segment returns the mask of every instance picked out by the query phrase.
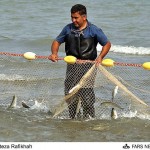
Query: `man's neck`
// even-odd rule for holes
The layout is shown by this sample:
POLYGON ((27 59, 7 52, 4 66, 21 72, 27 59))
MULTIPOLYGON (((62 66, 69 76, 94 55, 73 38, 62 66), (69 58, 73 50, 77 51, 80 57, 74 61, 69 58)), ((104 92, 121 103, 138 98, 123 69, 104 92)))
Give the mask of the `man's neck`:
POLYGON ((86 28, 88 23, 87 24, 87 20, 86 20, 83 25, 79 28, 80 31, 86 28))

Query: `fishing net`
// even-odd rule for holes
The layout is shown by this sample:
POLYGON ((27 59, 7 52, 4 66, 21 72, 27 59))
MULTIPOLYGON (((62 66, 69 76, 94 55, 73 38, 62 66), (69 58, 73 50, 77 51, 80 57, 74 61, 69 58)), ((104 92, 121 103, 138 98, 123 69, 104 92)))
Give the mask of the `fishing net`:
MULTIPOLYGON (((116 110, 117 108, 117 112, 121 117, 132 112, 142 114, 147 114, 149 110, 148 105, 144 102, 150 95, 149 90, 145 90, 141 89, 142 83, 135 87, 133 84, 138 81, 134 81, 132 80, 128 82, 124 80, 124 78, 129 79, 126 74, 122 73, 123 75, 122 77, 117 75, 117 73, 121 76, 121 71, 118 72, 119 69, 122 70, 121 67, 105 68, 101 65, 97 67, 91 63, 87 63, 83 64, 79 64, 71 65, 72 70, 66 73, 71 76, 67 83, 67 91, 66 95, 63 100, 56 108, 54 117, 61 113, 67 108, 69 109, 69 114, 71 118, 75 113, 75 117, 87 117, 86 114, 92 117, 105 118, 110 118, 112 109, 114 106, 116 110), (113 96, 116 85, 119 89, 117 93, 116 93, 115 97, 113 96), (70 79, 74 76, 75 79, 70 79), (94 112, 94 108, 95 110, 95 115, 94 112), (88 70, 87 72, 87 68, 89 68, 88 70)), ((149 76, 145 74, 146 81, 148 81, 149 76)), ((140 67, 139 72, 140 73, 144 72, 140 67)), ((128 67, 124 68, 127 74, 128 67)), ((149 88, 149 84, 147 83, 147 89, 149 88)))
POLYGON ((31 61, 26 60, 21 57, 8 56, 0 55, 0 59, 1 63, 0 68, 0 92, 1 96, 0 101, 0 105, 6 107, 10 104, 14 95, 18 96, 17 97, 17 104, 21 109, 22 105, 21 102, 23 101, 31 106, 37 101, 44 106, 46 106, 41 109, 48 108, 52 113, 52 118, 84 118, 93 117, 98 119, 107 118, 107 119, 111 117, 112 108, 115 108, 119 117, 124 117, 131 113, 141 114, 145 115, 149 115, 149 110, 150 84, 150 73, 148 70, 144 70, 142 67, 132 66, 125 65, 127 66, 116 65, 113 67, 97 66, 92 62, 86 62, 71 64, 67 64, 63 61, 59 61, 58 63, 53 63, 46 59, 38 59, 31 61), (119 89, 115 91, 116 87, 119 89))

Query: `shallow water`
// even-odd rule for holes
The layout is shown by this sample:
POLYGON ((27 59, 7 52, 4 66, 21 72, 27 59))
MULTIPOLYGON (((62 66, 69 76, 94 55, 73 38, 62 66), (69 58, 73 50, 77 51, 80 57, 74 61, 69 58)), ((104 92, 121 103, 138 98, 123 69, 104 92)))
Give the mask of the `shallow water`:
POLYGON ((3 121, 0 128, 1 128, 0 132, 2 136, 1 135, 0 140, 3 142, 9 141, 16 142, 24 141, 22 142, 48 142, 52 141, 63 142, 75 142, 73 141, 80 142, 104 142, 108 141, 117 142, 147 142, 149 141, 150 133, 149 134, 150 123, 148 120, 136 118, 121 118, 117 120, 86 120, 82 121, 76 120, 54 119, 52 119, 45 114, 36 113, 33 115, 33 112, 28 114, 24 113, 13 112, 1 111, 0 116, 3 121))

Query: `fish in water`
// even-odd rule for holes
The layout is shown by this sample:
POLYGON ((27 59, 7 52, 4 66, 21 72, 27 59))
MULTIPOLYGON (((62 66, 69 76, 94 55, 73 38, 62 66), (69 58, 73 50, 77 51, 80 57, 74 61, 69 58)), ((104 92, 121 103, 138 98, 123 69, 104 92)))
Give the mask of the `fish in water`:
POLYGON ((118 91, 118 86, 116 86, 113 91, 112 94, 112 101, 113 101, 118 91))
POLYGON ((115 119, 119 118, 118 117, 116 110, 113 108, 112 107, 111 114, 111 118, 115 119))
POLYGON ((27 105, 24 101, 22 101, 22 105, 24 108, 33 109, 31 110, 36 109, 37 109, 41 111, 41 110, 48 113, 50 115, 54 114, 44 105, 42 104, 44 103, 40 103, 37 101, 34 102, 36 103, 32 106, 27 105))
POLYGON ((113 102, 116 95, 118 91, 118 86, 116 86, 112 92, 112 99, 111 100, 113 101, 106 101, 101 103, 102 106, 111 107, 112 107, 111 112, 111 116, 113 119, 117 119, 118 118, 117 111, 116 112, 115 108, 122 109, 124 109, 122 107, 117 104, 113 102))
POLYGON ((29 106, 24 102, 22 100, 22 106, 25 108, 30 108, 30 106, 29 106))
POLYGON ((25 108, 37 109, 41 107, 42 105, 42 103, 40 103, 35 100, 35 104, 32 106, 30 106, 23 101, 22 102, 22 106, 25 108))
MULTIPOLYGON (((113 109, 112 107, 111 114, 111 118, 116 119, 118 118, 117 112, 114 107, 113 109)), ((118 92, 118 86, 116 86, 113 91, 112 94, 112 102, 113 102, 115 97, 118 92)), ((118 106, 119 106, 119 105, 118 104, 118 106)))
POLYGON ((16 95, 14 95, 11 103, 8 108, 15 108, 17 105, 17 99, 16 95))
POLYGON ((111 107, 120 109, 124 109, 122 107, 115 103, 110 101, 104 101, 106 102, 102 102, 101 105, 102 106, 111 107))

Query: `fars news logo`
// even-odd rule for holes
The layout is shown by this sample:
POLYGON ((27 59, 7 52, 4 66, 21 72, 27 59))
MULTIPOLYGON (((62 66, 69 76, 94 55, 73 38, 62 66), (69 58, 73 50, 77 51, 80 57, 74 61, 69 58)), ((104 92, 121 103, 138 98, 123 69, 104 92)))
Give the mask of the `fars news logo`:
POLYGON ((123 149, 130 149, 130 146, 127 144, 126 143, 123 147, 123 149))
POLYGON ((144 143, 137 143, 139 144, 134 144, 130 145, 126 144, 122 146, 124 147, 121 148, 126 149, 145 149, 150 150, 150 144, 149 143, 147 144, 148 143, 142 144, 144 143))

